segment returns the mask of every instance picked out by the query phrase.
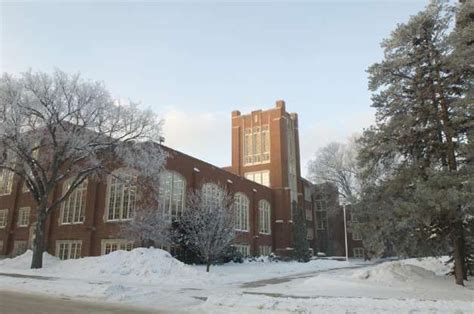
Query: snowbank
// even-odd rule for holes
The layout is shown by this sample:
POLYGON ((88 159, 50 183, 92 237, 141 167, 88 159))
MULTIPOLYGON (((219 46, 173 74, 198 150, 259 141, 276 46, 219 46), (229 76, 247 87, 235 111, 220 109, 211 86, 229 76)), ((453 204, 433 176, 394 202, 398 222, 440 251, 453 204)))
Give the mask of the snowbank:
POLYGON ((32 252, 28 251, 22 255, 11 259, 6 259, 0 262, 0 270, 11 272, 15 270, 23 270, 36 275, 44 275, 64 278, 97 279, 107 280, 116 279, 129 281, 152 282, 157 282, 165 280, 174 283, 187 280, 198 277, 201 279, 204 275, 193 268, 173 258, 168 252, 158 249, 137 248, 129 252, 127 251, 116 251, 104 256, 82 258, 62 261, 57 258, 46 253, 44 255, 44 265, 43 269, 29 270, 31 260, 32 252))
POLYGON ((436 276, 442 276, 449 272, 450 268, 450 265, 446 265, 448 258, 446 257, 439 258, 431 257, 426 258, 416 259, 409 259, 400 261, 386 262, 375 266, 354 271, 351 276, 353 278, 360 279, 383 282, 391 282, 396 281, 401 282, 416 281, 424 279, 430 279, 436 276))

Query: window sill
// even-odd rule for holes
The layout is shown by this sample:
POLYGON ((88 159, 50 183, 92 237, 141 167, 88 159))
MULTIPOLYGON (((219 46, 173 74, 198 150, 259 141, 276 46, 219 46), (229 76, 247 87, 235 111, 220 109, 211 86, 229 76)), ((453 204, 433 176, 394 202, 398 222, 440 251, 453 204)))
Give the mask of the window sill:
POLYGON ((105 220, 106 223, 115 223, 126 222, 134 220, 131 218, 127 219, 119 219, 109 220, 105 220))
POLYGON ((75 225, 82 225, 85 223, 83 222, 76 222, 72 223, 59 223, 60 226, 64 226, 75 225))

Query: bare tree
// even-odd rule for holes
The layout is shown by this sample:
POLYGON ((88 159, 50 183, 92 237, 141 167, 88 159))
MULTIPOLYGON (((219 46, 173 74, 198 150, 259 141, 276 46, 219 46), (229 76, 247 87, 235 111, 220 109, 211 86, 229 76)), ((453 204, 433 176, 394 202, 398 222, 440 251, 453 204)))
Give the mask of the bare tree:
POLYGON ((308 170, 310 178, 317 183, 331 182, 337 186, 340 195, 346 202, 351 203, 358 194, 360 186, 358 180, 357 153, 357 145, 355 139, 350 139, 347 144, 333 142, 318 150, 314 159, 308 163, 308 170))
POLYGON ((235 234, 233 197, 227 191, 224 187, 219 187, 218 192, 213 195, 212 199, 201 191, 192 192, 188 196, 186 209, 178 221, 179 229, 187 247, 194 251, 198 256, 206 262, 206 271, 209 272, 211 264, 221 257, 226 249, 232 244, 235 238, 235 234))
POLYGON ((142 111, 133 103, 125 105, 113 101, 103 84, 97 82, 83 81, 79 75, 69 75, 57 70, 52 74, 26 72, 17 77, 5 73, 0 79, 0 171, 6 171, 16 174, 31 193, 36 203, 36 224, 31 268, 41 268, 44 245, 45 222, 52 211, 59 207, 86 179, 106 173, 118 164, 136 169, 140 178, 154 178, 160 169, 165 157, 159 145, 150 143, 159 140, 161 124, 156 115, 149 111, 142 111), (70 184, 63 185, 63 192, 59 198, 53 198, 54 191, 61 186, 65 179, 71 179, 70 184))

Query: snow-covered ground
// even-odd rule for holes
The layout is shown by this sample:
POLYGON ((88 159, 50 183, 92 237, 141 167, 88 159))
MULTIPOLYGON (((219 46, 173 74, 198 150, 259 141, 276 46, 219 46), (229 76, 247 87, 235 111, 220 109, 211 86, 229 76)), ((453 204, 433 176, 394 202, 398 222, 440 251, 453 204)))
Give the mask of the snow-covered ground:
POLYGON ((172 258, 167 252, 157 249, 138 248, 130 252, 118 251, 105 256, 84 258, 76 260, 61 261, 45 253, 43 269, 30 270, 31 252, 15 258, 0 261, 0 273, 9 273, 11 276, 0 276, 0 289, 47 294, 64 297, 110 302, 118 302, 172 312, 205 313, 271 313, 275 312, 320 313, 426 313, 474 313, 474 286, 470 284, 465 288, 456 286, 452 278, 443 275, 449 270, 444 259, 432 258, 403 260, 372 264, 354 261, 348 262, 329 260, 313 260, 308 263, 259 261, 240 264, 232 263, 211 267, 211 273, 206 273, 204 267, 186 265, 172 258))

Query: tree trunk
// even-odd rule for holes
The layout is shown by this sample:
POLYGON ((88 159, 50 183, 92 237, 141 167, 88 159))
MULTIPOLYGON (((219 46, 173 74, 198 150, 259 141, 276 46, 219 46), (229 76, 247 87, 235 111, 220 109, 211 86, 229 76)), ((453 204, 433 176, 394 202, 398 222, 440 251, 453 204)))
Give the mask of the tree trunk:
POLYGON ((210 258, 207 259, 206 268, 206 272, 209 272, 210 270, 211 262, 210 258))
POLYGON ((459 231, 460 231, 456 223, 454 227, 455 229, 453 232, 452 241, 453 239, 453 246, 454 268, 454 272, 455 280, 456 284, 460 285, 464 285, 464 261, 462 253, 463 248, 462 237, 459 231))
POLYGON ((39 209, 37 217, 35 233, 35 237, 33 243, 33 254, 31 266, 32 269, 42 268, 43 260, 44 244, 45 224, 47 216, 44 210, 39 209))

